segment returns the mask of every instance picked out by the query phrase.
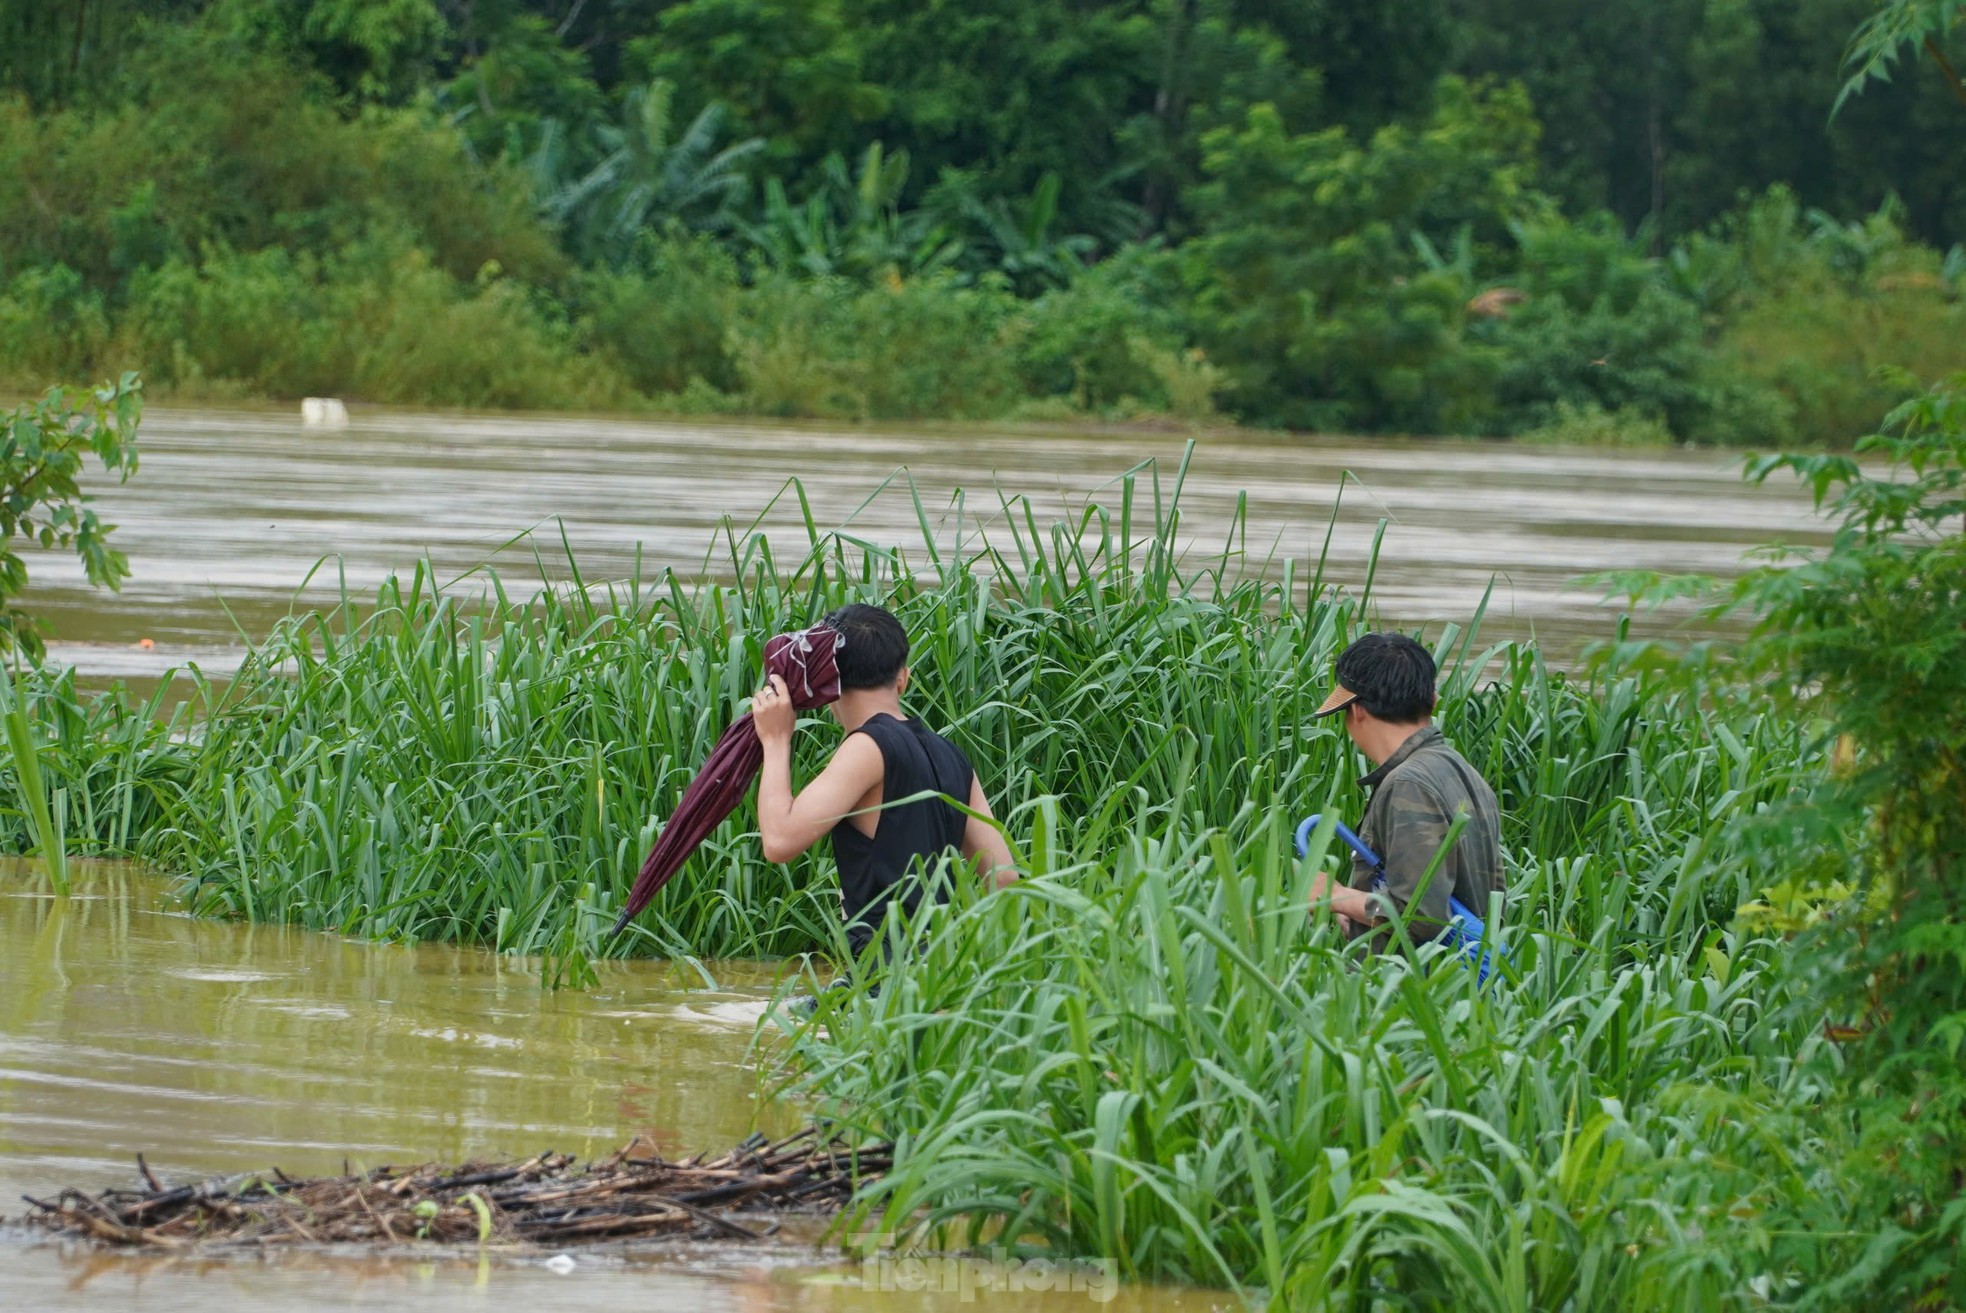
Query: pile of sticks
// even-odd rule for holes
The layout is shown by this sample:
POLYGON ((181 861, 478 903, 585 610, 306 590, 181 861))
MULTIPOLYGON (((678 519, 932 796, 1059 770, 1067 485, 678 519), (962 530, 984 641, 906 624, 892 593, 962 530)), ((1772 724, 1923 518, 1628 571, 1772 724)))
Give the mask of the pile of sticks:
POLYGON ((768 1214, 824 1212, 843 1205, 857 1186, 884 1173, 892 1163, 891 1145, 849 1149, 837 1141, 822 1143, 812 1127, 774 1144, 757 1135, 717 1159, 667 1162, 639 1137, 605 1160, 577 1167, 571 1155, 547 1152, 518 1163, 377 1168, 369 1173, 296 1180, 279 1171, 218 1178, 167 1189, 138 1157, 146 1189, 105 1191, 94 1196, 68 1188, 51 1200, 31 1198, 27 1222, 56 1232, 125 1245, 175 1248, 199 1245, 486 1243, 561 1245, 654 1236, 761 1240, 779 1229, 768 1214), (742 1214, 762 1216, 761 1226, 736 1220, 742 1214))

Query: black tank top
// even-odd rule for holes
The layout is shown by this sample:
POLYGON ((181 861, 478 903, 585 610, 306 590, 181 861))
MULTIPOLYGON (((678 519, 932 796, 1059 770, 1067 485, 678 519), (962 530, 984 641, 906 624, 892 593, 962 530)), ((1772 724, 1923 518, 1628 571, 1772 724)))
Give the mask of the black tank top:
MULTIPOLYGON (((897 901, 910 915, 918 908, 923 892, 922 871, 951 848, 959 852, 968 817, 941 798, 920 799, 897 806, 892 804, 924 792, 939 792, 967 804, 973 780, 973 768, 959 749, 912 718, 904 720, 879 712, 853 732, 865 734, 879 747, 884 760, 883 809, 877 812, 873 837, 862 834, 850 820, 841 820, 831 831, 849 943, 858 955, 880 930, 890 906, 897 901)), ((946 902, 947 887, 938 883, 937 897, 946 902)))

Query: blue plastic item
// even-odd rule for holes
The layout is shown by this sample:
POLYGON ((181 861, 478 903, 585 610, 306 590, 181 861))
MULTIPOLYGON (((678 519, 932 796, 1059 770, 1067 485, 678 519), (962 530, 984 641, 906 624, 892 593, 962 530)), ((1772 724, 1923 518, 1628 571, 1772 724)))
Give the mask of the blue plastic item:
MULTIPOLYGON (((1458 949, 1478 971, 1478 983, 1485 983, 1490 973, 1492 950, 1483 946, 1486 933, 1484 920, 1450 894, 1449 899, 1450 917, 1440 936, 1440 941, 1458 949)), ((1384 892, 1386 885, 1383 860, 1348 826, 1341 821, 1334 825, 1335 835, 1375 871, 1372 892, 1384 892)), ((1322 814, 1313 814, 1301 822, 1295 834, 1295 850, 1300 858, 1308 854, 1310 837, 1322 818, 1322 814)))

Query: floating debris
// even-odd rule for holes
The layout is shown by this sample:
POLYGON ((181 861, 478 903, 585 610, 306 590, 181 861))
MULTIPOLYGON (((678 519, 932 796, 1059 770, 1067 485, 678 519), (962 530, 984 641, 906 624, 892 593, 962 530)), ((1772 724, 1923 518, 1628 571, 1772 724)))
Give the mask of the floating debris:
POLYGON ((349 417, 344 403, 339 398, 327 398, 309 397, 302 400, 302 421, 305 426, 347 427, 349 417))
POLYGON ((68 1188, 51 1200, 26 1197, 35 1210, 23 1220, 55 1232, 121 1245, 178 1248, 200 1245, 257 1246, 304 1244, 496 1243, 555 1246, 655 1236, 763 1240, 779 1229, 771 1213, 824 1213, 844 1205, 857 1186, 889 1169, 892 1146, 850 1149, 838 1141, 821 1143, 814 1127, 775 1143, 755 1135, 718 1159, 668 1162, 639 1136, 607 1159, 577 1167, 572 1155, 546 1152, 521 1162, 378 1168, 365 1174, 295 1179, 279 1171, 241 1174, 166 1189, 139 1155, 138 1167, 147 1188, 88 1193, 68 1188))

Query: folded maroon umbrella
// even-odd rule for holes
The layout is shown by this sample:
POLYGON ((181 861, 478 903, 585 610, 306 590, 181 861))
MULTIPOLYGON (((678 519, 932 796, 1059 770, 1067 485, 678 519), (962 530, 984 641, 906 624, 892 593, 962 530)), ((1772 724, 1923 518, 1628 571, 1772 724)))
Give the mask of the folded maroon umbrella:
MULTIPOLYGON (((741 801, 762 765, 763 749, 748 711, 731 723, 687 789, 642 866, 622 912, 609 934, 618 932, 641 911, 701 843, 741 801)), ((774 636, 765 646, 765 671, 783 678, 796 710, 807 710, 837 701, 841 691, 835 655, 842 641, 836 630, 822 624, 801 632, 774 636)))

